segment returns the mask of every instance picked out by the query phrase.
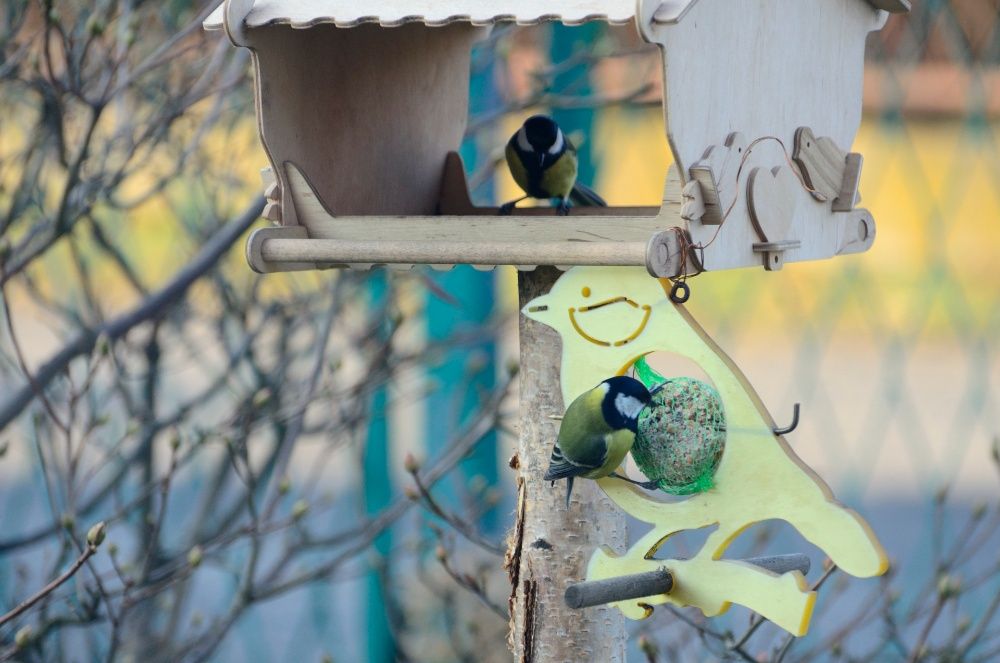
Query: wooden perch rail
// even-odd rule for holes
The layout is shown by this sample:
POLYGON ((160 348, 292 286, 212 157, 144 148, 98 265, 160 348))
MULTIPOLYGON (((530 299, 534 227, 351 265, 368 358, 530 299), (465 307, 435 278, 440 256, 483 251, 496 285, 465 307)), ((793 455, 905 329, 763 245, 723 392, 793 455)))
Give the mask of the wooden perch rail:
MULTIPOLYGON (((874 240, 874 221, 866 210, 859 209, 833 215, 834 224, 817 219, 805 225, 823 238, 817 243, 786 239, 761 243, 749 222, 730 221, 728 227, 741 236, 739 256, 719 252, 713 235, 700 238, 705 248, 690 249, 701 224, 684 216, 694 214, 690 196, 698 197, 700 184, 692 180, 685 188, 675 167, 668 171, 660 207, 576 207, 566 216, 555 215, 550 207, 520 208, 503 217, 495 207, 476 207, 471 202, 461 160, 457 153, 448 153, 435 214, 425 211, 417 214, 386 213, 333 215, 302 171, 292 163, 283 164, 288 185, 280 210, 272 199, 269 208, 271 217, 281 217, 283 226, 261 229, 251 235, 247 247, 248 263, 259 273, 345 267, 367 269, 384 264, 408 269, 415 264, 428 264, 440 269, 463 263, 489 269, 506 264, 525 271, 539 266, 645 266, 652 277, 671 278, 704 270, 763 265, 768 269, 779 269, 785 261, 810 260, 866 250, 874 240), (684 258, 681 243, 689 248, 684 258), (293 215, 299 223, 286 222, 293 215)), ((269 197, 276 195, 273 172, 265 179, 269 197)), ((818 205, 793 181, 795 193, 818 205)), ((772 178, 759 178, 769 184, 772 178)))
POLYGON ((387 264, 400 265, 426 264, 449 267, 461 263, 479 266, 513 265, 521 269, 532 269, 538 265, 646 266, 651 275, 659 277, 675 277, 687 265, 693 265, 693 259, 682 261, 678 234, 674 229, 657 233, 648 241, 531 241, 530 237, 520 241, 505 240, 459 241, 392 239, 363 240, 310 238, 304 228, 297 227, 259 229, 252 234, 247 244, 247 258, 251 266, 260 273, 293 269, 387 264))
MULTIPOLYGON (((674 577, 668 569, 662 567, 653 571, 601 580, 581 582, 568 587, 565 593, 565 602, 571 608, 577 609, 637 598, 669 593, 673 587, 674 577)), ((804 553, 788 554, 744 559, 740 561, 754 565, 777 574, 781 574, 797 570, 804 574, 808 573, 811 565, 810 560, 804 553)))
POLYGON ((326 264, 381 263, 426 264, 443 264, 466 263, 490 265, 503 264, 546 264, 550 262, 567 265, 643 265, 645 260, 646 245, 638 243, 596 242, 577 245, 555 242, 521 243, 440 242, 415 240, 403 241, 363 241, 280 239, 273 239, 263 242, 261 253, 266 262, 312 262, 326 264))

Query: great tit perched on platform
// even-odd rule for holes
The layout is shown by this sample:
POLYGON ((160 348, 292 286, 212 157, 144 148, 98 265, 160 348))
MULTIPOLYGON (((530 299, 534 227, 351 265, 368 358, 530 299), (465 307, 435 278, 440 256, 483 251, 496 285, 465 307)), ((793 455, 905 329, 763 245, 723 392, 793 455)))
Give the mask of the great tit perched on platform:
POLYGON ((562 420, 557 440, 553 448, 548 469, 544 476, 545 480, 567 479, 568 484, 566 502, 568 507, 574 479, 578 477, 596 479, 612 475, 630 450, 635 439, 639 415, 651 400, 650 393, 641 381, 625 376, 617 376, 608 379, 576 398, 568 408, 562 420))
POLYGON ((543 115, 535 115, 528 118, 508 142, 505 149, 506 160, 513 178, 527 195, 501 205, 500 214, 509 214, 517 203, 529 197, 540 199, 559 199, 558 212, 567 215, 570 201, 578 205, 593 206, 607 206, 606 202, 591 189, 577 181, 578 162, 576 149, 551 117, 543 115))

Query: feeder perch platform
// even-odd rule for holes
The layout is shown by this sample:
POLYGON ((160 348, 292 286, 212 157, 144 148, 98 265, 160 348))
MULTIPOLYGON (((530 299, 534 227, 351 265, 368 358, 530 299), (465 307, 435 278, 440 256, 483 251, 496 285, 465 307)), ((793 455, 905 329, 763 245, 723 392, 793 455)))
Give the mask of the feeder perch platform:
POLYGON ((462 263, 486 269, 505 264, 528 270, 538 265, 645 266, 653 276, 672 277, 699 271, 759 266, 774 270, 786 263, 867 251, 875 237, 875 221, 866 210, 856 207, 862 158, 849 150, 859 127, 865 37, 883 26, 889 11, 907 11, 909 3, 899 0, 773 0, 764 11, 758 0, 376 0, 362 3, 345 0, 227 0, 205 22, 206 29, 224 29, 232 43, 252 51, 259 130, 270 162, 264 216, 277 225, 252 234, 246 253, 257 272, 426 264, 443 269, 462 263), (471 205, 463 166, 456 154, 467 120, 471 46, 498 23, 535 24, 550 20, 575 25, 589 21, 606 22, 611 30, 629 30, 660 49, 664 91, 665 132, 674 160, 659 207, 573 208, 567 217, 548 209, 516 209, 511 216, 471 205))

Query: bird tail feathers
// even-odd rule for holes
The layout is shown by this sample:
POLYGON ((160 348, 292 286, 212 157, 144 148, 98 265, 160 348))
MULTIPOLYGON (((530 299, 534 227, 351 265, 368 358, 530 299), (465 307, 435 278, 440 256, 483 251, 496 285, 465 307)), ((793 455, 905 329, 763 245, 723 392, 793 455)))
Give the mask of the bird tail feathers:
POLYGON ((543 478, 544 480, 551 481, 578 476, 587 471, 586 469, 568 460, 557 443, 553 447, 548 468, 543 478))
POLYGON ((545 481, 553 481, 578 476, 585 470, 564 460, 560 463, 553 460, 550 464, 543 478, 545 481))
POLYGON ((577 181, 570 193, 570 199, 573 204, 580 206, 607 207, 607 202, 591 188, 577 181))

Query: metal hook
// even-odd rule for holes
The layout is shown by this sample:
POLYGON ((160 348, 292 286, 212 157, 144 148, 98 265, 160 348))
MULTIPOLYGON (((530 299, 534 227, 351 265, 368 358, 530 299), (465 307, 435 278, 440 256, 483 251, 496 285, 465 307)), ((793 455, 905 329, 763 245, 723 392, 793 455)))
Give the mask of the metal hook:
POLYGON ((773 431, 775 435, 785 435, 794 431, 797 427, 799 422, 800 408, 800 403, 795 403, 793 407, 793 415, 791 424, 784 428, 774 428, 773 431))

